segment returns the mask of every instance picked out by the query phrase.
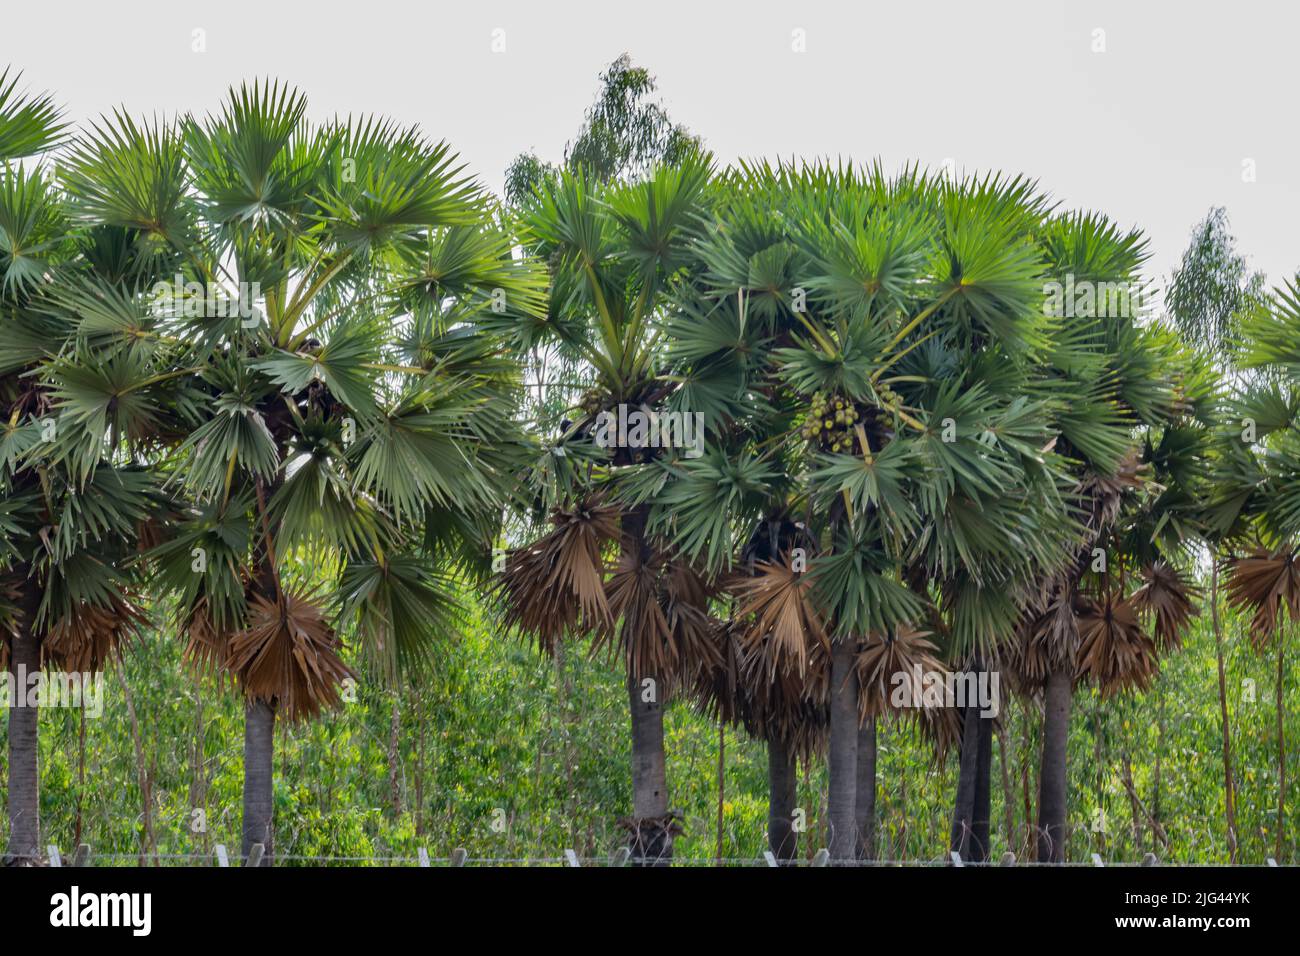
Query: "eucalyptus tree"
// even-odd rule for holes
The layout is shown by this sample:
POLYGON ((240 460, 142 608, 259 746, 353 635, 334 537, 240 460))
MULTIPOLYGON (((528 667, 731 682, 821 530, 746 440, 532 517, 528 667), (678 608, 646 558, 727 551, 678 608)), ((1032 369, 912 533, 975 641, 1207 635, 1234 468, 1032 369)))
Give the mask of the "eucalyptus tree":
MULTIPOLYGON (((1236 250, 1225 209, 1214 207, 1193 231, 1192 239, 1170 281, 1166 304, 1175 326, 1188 342, 1213 360, 1223 381, 1242 384, 1258 378, 1259 370, 1242 368, 1238 352, 1243 322, 1267 305, 1264 274, 1250 271, 1246 258, 1236 250)), ((1224 642, 1220 620, 1220 570, 1224 529, 1206 527, 1204 531, 1211 554, 1210 606, 1215 645, 1224 771, 1225 812, 1230 861, 1237 861, 1236 784, 1234 777, 1224 658, 1224 642)), ((1206 489, 1209 498, 1216 498, 1221 489, 1212 485, 1206 489)))
MULTIPOLYGON (((163 439, 157 421, 134 413, 163 399, 170 386, 147 373, 132 379, 117 356, 101 356, 96 345, 106 329, 69 319, 58 306, 63 289, 88 282, 128 283, 148 274, 147 264, 124 254, 125 237, 119 233, 80 229, 52 177, 48 154, 28 163, 16 161, 60 145, 65 130, 48 96, 24 97, 7 73, 0 77, 0 415, 0 532, 0 661, 10 673, 8 786, 9 860, 30 864, 41 857, 37 728, 39 711, 54 690, 75 692, 60 703, 85 705, 85 694, 102 691, 101 673, 143 621, 140 565, 130 560, 147 545, 162 503, 153 479, 139 460, 163 439), (81 418, 70 408, 85 381, 100 376, 116 376, 122 407, 106 415, 81 418)), ((146 359, 139 368, 156 367, 146 359)))
POLYGON ((160 589, 173 594, 190 658, 233 677, 245 702, 242 851, 263 843, 268 865, 273 851, 273 730, 277 718, 302 721, 337 703, 353 673, 342 657, 343 634, 355 635, 368 668, 380 680, 427 664, 430 639, 448 633, 456 622, 455 563, 484 565, 524 446, 514 419, 520 384, 518 367, 481 323, 484 314, 509 315, 540 307, 544 278, 512 255, 512 240, 479 188, 462 173, 448 147, 379 117, 311 124, 303 94, 269 81, 236 89, 215 115, 138 123, 120 112, 99 122, 78 142, 60 171, 80 219, 90 227, 128 230, 137 254, 168 257, 175 272, 146 290, 116 290, 94 282, 69 288, 60 306, 122 342, 121 370, 108 365, 68 397, 69 414, 149 418, 156 410, 124 403, 115 379, 143 376, 132 341, 168 343, 172 355, 169 372, 187 390, 159 411, 177 426, 157 467, 178 504, 161 542, 150 552, 160 589))
POLYGON ((1226 566, 1227 602, 1251 615, 1248 630, 1256 652, 1274 651, 1276 658, 1277 761, 1278 797, 1274 836, 1274 857, 1281 862, 1285 849, 1286 800, 1285 685, 1287 637, 1300 617, 1300 287, 1289 281, 1272 296, 1267 308, 1253 313, 1243 324, 1241 363, 1253 372, 1226 404, 1218 442, 1207 521, 1229 551, 1226 566))
POLYGON ((679 824, 668 803, 663 736, 663 706, 702 658, 711 653, 708 576, 666 544, 652 520, 649 497, 660 463, 696 453, 705 437, 693 417, 659 418, 677 383, 661 375, 662 313, 668 292, 685 279, 687 232, 706 199, 711 161, 695 154, 677 167, 660 166, 646 179, 623 185, 601 185, 576 172, 541 185, 523 217, 525 247, 551 266, 550 300, 545 316, 497 323, 512 333, 518 350, 552 346, 571 362, 583 387, 570 391, 570 413, 555 432, 547 434, 528 483, 538 489, 535 512, 549 513, 553 529, 511 552, 499 584, 509 621, 537 639, 544 652, 571 636, 594 635, 594 649, 609 648, 625 661, 631 726, 632 814, 626 821, 634 857, 644 861, 667 861, 679 824))
POLYGON ((652 98, 658 82, 646 68, 634 65, 627 54, 622 54, 599 76, 600 84, 594 103, 586 110, 577 136, 565 146, 563 163, 558 167, 529 152, 518 155, 506 170, 505 197, 514 204, 526 201, 546 182, 554 183, 562 169, 581 174, 589 182, 609 183, 643 177, 657 164, 676 165, 701 148, 701 140, 682 125, 673 122, 662 103, 652 98))

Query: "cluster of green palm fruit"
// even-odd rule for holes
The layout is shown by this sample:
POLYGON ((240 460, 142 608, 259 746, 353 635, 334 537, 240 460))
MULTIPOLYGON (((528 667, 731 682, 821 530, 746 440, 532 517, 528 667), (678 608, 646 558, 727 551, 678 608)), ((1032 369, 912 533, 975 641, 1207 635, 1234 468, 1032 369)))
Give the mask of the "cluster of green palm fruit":
POLYGON ((843 397, 818 391, 813 395, 808 413, 801 427, 803 437, 828 451, 849 453, 855 448, 855 427, 861 420, 862 416, 852 401, 843 397))

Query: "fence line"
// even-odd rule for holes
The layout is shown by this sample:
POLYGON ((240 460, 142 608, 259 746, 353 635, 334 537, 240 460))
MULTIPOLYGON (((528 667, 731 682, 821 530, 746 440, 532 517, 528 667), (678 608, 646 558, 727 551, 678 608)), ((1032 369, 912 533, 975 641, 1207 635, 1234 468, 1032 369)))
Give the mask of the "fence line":
MULTIPOLYGON (((568 847, 557 857, 469 857, 465 848, 455 848, 449 857, 434 857, 422 846, 416 856, 323 856, 288 854, 270 856, 275 861, 340 865, 353 864, 381 864, 389 866, 431 867, 435 865, 454 867, 469 865, 543 867, 611 867, 668 862, 675 866, 736 867, 968 867, 1018 866, 1027 867, 1144 867, 1164 865, 1149 851, 1140 861, 1104 861, 1099 854, 1093 853, 1090 860, 1059 863, 1041 863, 1035 860, 1018 860, 1014 853, 1006 852, 996 861, 975 862, 962 859, 955 851, 938 858, 903 860, 831 860, 825 848, 819 849, 811 859, 780 861, 768 850, 762 857, 646 858, 632 858, 626 846, 605 857, 582 857, 568 847)), ((65 862, 58 846, 47 847, 47 864, 53 867, 87 867, 103 861, 132 861, 143 867, 150 857, 156 866, 159 861, 188 861, 194 865, 229 867, 232 856, 223 844, 215 845, 213 853, 93 853, 89 844, 79 844, 69 862, 65 862)), ((248 857, 235 856, 236 865, 254 867, 263 863, 264 845, 255 843, 248 857)), ((1227 868, 1258 866, 1262 864, 1201 863, 1197 865, 1227 868)), ((1278 862, 1270 857, 1264 865, 1278 868, 1278 862)))

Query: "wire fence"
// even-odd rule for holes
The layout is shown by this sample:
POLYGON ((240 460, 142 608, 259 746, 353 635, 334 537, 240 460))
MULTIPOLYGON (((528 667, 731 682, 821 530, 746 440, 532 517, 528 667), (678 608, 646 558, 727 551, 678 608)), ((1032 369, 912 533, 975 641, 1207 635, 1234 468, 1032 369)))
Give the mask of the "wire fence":
MULTIPOLYGON (((476 866, 537 868, 632 867, 663 865, 718 868, 731 867, 777 868, 798 867, 900 868, 952 867, 1146 867, 1168 865, 1150 852, 1138 860, 1105 860, 1095 852, 1089 861, 1050 863, 1018 859, 1014 853, 1005 852, 997 859, 982 861, 963 860, 955 851, 940 857, 900 860, 870 860, 832 859, 824 848, 805 858, 781 860, 769 851, 761 857, 673 857, 649 858, 633 857, 625 847, 607 856, 581 856, 571 849, 558 856, 526 857, 470 857, 465 849, 457 848, 448 856, 433 856, 422 848, 417 855, 325 856, 278 854, 267 857, 261 844, 255 844, 248 855, 233 854, 223 845, 217 845, 212 853, 94 853, 89 844, 81 844, 69 858, 55 846, 49 846, 44 859, 20 861, 28 864, 61 867, 104 867, 127 866, 150 867, 253 867, 275 863, 279 865, 321 867, 453 867, 476 866)), ((1269 857, 1265 863, 1224 863, 1196 864, 1223 868, 1279 866, 1277 861, 1269 857)))

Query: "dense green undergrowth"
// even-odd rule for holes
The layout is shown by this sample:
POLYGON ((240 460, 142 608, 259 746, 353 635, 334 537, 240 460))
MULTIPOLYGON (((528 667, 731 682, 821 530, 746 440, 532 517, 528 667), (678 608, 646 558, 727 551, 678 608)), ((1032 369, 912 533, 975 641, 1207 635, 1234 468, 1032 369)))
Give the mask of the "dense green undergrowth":
MULTIPOLYGON (((397 695, 360 677, 352 701, 314 724, 279 727, 276 761, 277 853, 282 864, 345 858, 414 858, 422 846, 437 860, 463 846, 471 859, 560 858, 567 847, 586 857, 604 857, 624 839, 618 821, 630 805, 626 703, 620 668, 572 643, 560 668, 476 613, 458 641, 439 647, 434 678, 397 695)), ((42 828, 46 842, 64 848, 88 842, 100 864, 159 860, 163 865, 239 843, 243 719, 239 698, 212 678, 198 677, 183 665, 179 641, 152 631, 127 651, 125 669, 106 674, 103 715, 84 720, 84 769, 79 710, 47 710, 41 716, 42 828), (133 729, 127 697, 136 710, 140 735, 133 729)), ((1090 690, 1076 695, 1070 738, 1070 860, 1135 861, 1149 850, 1165 861, 1226 863, 1221 735, 1213 636, 1203 618, 1180 653, 1166 657, 1158 683, 1144 695, 1101 700, 1090 690)), ((1262 862, 1273 853, 1277 808, 1275 661, 1254 655, 1237 620, 1226 623, 1226 661, 1243 862, 1262 862)), ((936 764, 931 747, 907 724, 882 725, 878 776, 882 857, 932 861, 944 858, 956 769, 955 754, 936 764)), ((666 736, 672 804, 683 813, 685 832, 675 847, 679 859, 712 860, 718 855, 718 726, 678 702, 667 711, 666 736)), ((1039 717, 1032 702, 1017 698, 1006 704, 993 752, 994 858, 1008 849, 1025 859, 1024 821, 1035 817, 1039 717)), ((766 760, 764 747, 729 727, 724 733, 721 855, 731 860, 759 858, 765 846, 766 760)), ((808 822, 803 852, 824 844, 825 770, 816 762, 803 772, 798 796, 808 822)), ((1287 673, 1287 738, 1297 739, 1295 679, 1287 673)), ((1285 861, 1295 858, 1294 825, 1288 823, 1285 861)))

